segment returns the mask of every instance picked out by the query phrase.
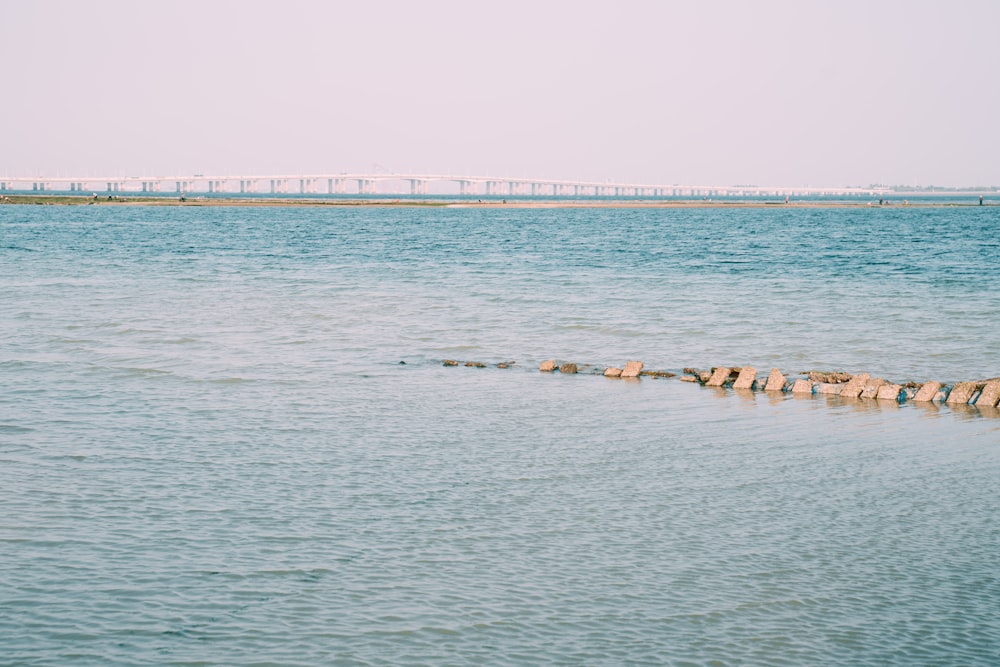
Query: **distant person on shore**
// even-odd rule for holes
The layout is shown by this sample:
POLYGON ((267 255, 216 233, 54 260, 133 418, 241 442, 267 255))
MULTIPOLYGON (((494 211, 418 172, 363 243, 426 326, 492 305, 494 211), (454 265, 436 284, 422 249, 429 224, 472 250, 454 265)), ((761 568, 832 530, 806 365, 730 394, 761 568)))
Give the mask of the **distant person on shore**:
POLYGON ((979 198, 979 205, 982 206, 983 206, 984 202, 984 198, 983 195, 980 195, 979 198))

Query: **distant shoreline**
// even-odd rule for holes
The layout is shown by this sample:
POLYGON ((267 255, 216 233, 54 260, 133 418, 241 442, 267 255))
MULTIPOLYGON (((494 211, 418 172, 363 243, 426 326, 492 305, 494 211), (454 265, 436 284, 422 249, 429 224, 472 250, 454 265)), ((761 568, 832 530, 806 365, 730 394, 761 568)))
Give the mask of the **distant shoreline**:
MULTIPOLYGON (((972 199, 968 202, 922 200, 914 202, 895 200, 890 203, 879 204, 869 200, 860 201, 807 199, 786 201, 779 198, 772 200, 678 199, 663 200, 657 199, 568 199, 564 200, 540 199, 536 200, 514 199, 422 199, 386 197, 349 199, 295 198, 278 197, 264 198, 189 196, 185 197, 101 195, 97 196, 53 194, 0 194, 0 204, 84 206, 90 205, 111 206, 245 207, 433 207, 456 208, 520 208, 533 209, 556 208, 814 208, 927 208, 980 207, 978 200, 972 199)), ((993 202, 985 202, 983 206, 998 206, 993 202)))

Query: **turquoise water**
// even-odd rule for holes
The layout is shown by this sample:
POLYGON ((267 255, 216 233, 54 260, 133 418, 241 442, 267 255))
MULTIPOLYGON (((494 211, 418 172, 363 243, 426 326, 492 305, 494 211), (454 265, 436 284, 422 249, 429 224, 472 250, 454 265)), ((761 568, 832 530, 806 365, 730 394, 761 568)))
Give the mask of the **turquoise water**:
POLYGON ((433 208, 195 208, 2 206, 0 218, 0 664, 167 665, 201 664, 405 665, 995 664, 1000 661, 1000 530, 1000 420, 995 411, 812 397, 744 395, 666 380, 619 381, 536 372, 543 358, 618 365, 632 357, 664 370, 725 364, 866 371, 898 381, 961 380, 1000 376, 1000 212, 992 208, 601 210, 433 208), (441 367, 443 358, 518 362, 512 370, 441 367))

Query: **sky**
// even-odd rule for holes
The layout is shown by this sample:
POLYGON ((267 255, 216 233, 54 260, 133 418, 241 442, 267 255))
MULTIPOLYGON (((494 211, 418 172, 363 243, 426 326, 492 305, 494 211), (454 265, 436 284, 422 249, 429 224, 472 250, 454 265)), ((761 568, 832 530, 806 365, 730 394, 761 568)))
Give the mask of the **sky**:
POLYGON ((320 173, 382 171, 676 184, 807 186, 898 185, 1000 185, 1000 3, 993 0, 683 2, 627 0, 381 1, 228 1, 0 0, 0 175, 59 176, 320 173))

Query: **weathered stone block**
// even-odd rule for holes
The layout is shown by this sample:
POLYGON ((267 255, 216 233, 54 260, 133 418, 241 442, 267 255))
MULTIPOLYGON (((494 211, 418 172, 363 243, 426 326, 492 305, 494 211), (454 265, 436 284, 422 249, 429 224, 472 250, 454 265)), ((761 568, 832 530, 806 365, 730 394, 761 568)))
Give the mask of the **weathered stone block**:
POLYGON ((996 407, 1000 401, 1000 380, 994 380, 986 383, 976 403, 977 407, 996 407))
POLYGON ((642 370, 639 375, 642 376, 656 378, 670 378, 675 376, 675 374, 668 371, 642 370))
POLYGON ((621 376, 623 378, 637 378, 642 370, 643 368, 643 362, 639 361, 627 361, 625 367, 622 371, 621 376))
POLYGON ((683 382, 695 383, 699 382, 699 378, 691 375, 685 375, 679 379, 683 382))
POLYGON ((577 374, 578 370, 577 364, 573 363, 565 363, 559 367, 559 372, 565 374, 577 374))
POLYGON ((898 401, 900 393, 902 390, 902 386, 898 384, 891 384, 887 383, 880 386, 877 393, 876 398, 880 400, 891 400, 898 401))
POLYGON ((773 368, 770 372, 765 387, 765 391, 783 391, 786 382, 786 378, 778 368, 773 368))
POLYGON ((546 360, 541 363, 539 370, 543 372, 552 372, 556 369, 556 365, 554 360, 546 360))
POLYGON ((815 393, 826 395, 840 395, 845 385, 841 383, 817 383, 815 386, 815 393))
POLYGON ((931 402, 935 397, 942 387, 942 383, 932 381, 924 384, 917 392, 913 399, 916 402, 931 402))
POLYGON ((962 382, 956 384, 952 389, 946 401, 947 404, 967 404, 977 389, 977 383, 973 382, 962 382))
POLYGON ((815 383, 845 383, 851 379, 851 375, 843 372, 832 372, 810 371, 808 374, 809 379, 815 383))
POLYGON ((612 368, 607 368, 604 372, 604 377, 616 378, 620 377, 622 373, 622 369, 614 367, 610 367, 612 368))
POLYGON ((756 369, 749 366, 744 366, 740 371, 739 375, 733 385, 733 389, 751 389, 754 381, 756 378, 756 369))
POLYGON ((805 379, 797 379, 794 383, 792 389, 792 394, 813 394, 813 385, 812 381, 805 379))
POLYGON ((714 370, 710 378, 705 384, 708 386, 722 386, 728 379, 732 370, 727 367, 716 367, 714 370))
POLYGON ((870 399, 876 398, 879 388, 887 382, 882 378, 874 378, 866 382, 860 395, 861 398, 870 399))
POLYGON ((863 390, 865 385, 870 379, 870 374, 866 373, 861 373, 851 377, 851 378, 846 384, 842 385, 839 395, 846 398, 858 398, 863 390))

